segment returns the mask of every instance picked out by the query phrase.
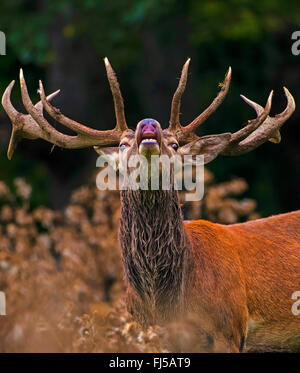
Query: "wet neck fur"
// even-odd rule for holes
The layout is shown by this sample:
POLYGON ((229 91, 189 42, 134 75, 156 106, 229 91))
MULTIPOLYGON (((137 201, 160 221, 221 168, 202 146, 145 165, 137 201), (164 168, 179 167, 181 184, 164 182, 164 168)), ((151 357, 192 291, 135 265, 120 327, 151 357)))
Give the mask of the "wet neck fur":
POLYGON ((170 318, 182 309, 184 302, 184 294, 187 283, 187 275, 190 270, 190 256, 189 243, 183 225, 183 219, 179 204, 177 191, 171 190, 165 191, 161 190, 151 191, 138 190, 138 191, 127 190, 121 192, 122 209, 121 213, 120 236, 125 276, 130 288, 154 321, 170 318))

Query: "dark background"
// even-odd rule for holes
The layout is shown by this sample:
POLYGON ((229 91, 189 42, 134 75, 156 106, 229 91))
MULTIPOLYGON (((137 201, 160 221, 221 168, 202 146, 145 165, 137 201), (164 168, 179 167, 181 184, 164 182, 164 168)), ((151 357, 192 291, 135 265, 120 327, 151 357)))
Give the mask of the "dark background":
MULTIPOLYGON (((294 56, 291 51, 293 31, 300 30, 300 1, 266 0, 257 1, 241 0, 218 1, 214 0, 193 1, 167 0, 100 0, 50 1, 0 0, 0 28, 7 36, 7 55, 0 57, 0 87, 1 95, 12 79, 17 79, 19 68, 23 67, 29 90, 33 101, 37 100, 38 79, 42 78, 47 94, 59 88, 62 92, 54 102, 67 116, 98 129, 108 129, 114 126, 113 102, 106 77, 103 59, 106 55, 117 72, 124 98, 128 124, 133 128, 140 119, 153 116, 165 127, 168 123, 171 99, 178 82, 181 68, 187 57, 192 57, 188 85, 182 102, 182 124, 189 123, 212 101, 218 90, 218 83, 223 80, 228 67, 232 65, 233 73, 231 87, 226 100, 213 116, 200 129, 199 134, 204 134, 237 131, 247 120, 255 117, 255 112, 240 99, 240 93, 264 105, 271 89, 276 90, 271 115, 282 112, 286 103, 282 85, 287 86, 298 104, 300 97, 300 56, 294 56)), ((282 141, 278 146, 269 142, 249 154, 234 158, 220 157, 209 166, 218 181, 230 180, 234 176, 244 177, 250 185, 247 195, 258 200, 258 210, 264 215, 299 209, 300 161, 300 109, 297 110, 281 130, 282 141)), ((97 154, 92 150, 64 150, 56 147, 51 153, 52 145, 41 140, 31 141, 25 140, 20 143, 11 161, 6 160, 6 152, 11 129, 9 120, 1 107, 0 116, 0 179, 11 185, 16 176, 24 176, 33 187, 33 205, 47 204, 58 209, 68 203, 70 191, 76 187, 87 182, 94 171, 97 154)), ((12 97, 15 106, 24 112, 20 101, 19 84, 15 85, 12 97)))

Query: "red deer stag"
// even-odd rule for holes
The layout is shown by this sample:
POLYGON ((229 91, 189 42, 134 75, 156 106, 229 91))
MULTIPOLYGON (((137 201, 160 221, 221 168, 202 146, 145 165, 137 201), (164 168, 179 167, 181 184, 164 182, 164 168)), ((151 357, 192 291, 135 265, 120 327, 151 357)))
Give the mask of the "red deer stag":
MULTIPOLYGON (((300 351, 300 319, 291 310, 293 303, 292 294, 300 289, 300 211, 293 212, 239 224, 225 226, 202 220, 187 222, 183 220, 176 189, 171 185, 170 190, 121 190, 121 218, 119 235, 127 286, 127 305, 133 316, 143 324, 159 323, 164 324, 198 314, 199 325, 194 328, 195 335, 205 333, 207 340, 205 351, 237 352, 256 349, 300 351)), ((58 92, 46 97, 42 83, 39 84, 40 102, 34 105, 29 97, 22 70, 20 76, 22 100, 28 114, 18 113, 11 103, 10 97, 14 81, 7 87, 2 99, 2 104, 12 123, 12 131, 7 158, 11 158, 18 141, 23 138, 34 139, 40 138, 64 148, 75 148, 94 147, 98 153, 110 156, 143 154, 186 155, 203 155, 205 164, 210 162, 220 154, 226 156, 242 155, 253 150, 268 140, 276 143, 280 141, 280 128, 295 110, 294 98, 285 87, 287 105, 284 111, 274 117, 269 116, 273 91, 264 107, 242 96, 245 102, 255 109, 257 117, 237 132, 198 137, 194 132, 221 104, 228 92, 231 76, 230 67, 217 96, 206 110, 185 127, 180 124, 180 101, 186 85, 189 59, 183 67, 180 80, 172 101, 169 127, 163 130, 157 120, 145 119, 139 122, 135 131, 128 128, 125 117, 123 101, 118 82, 109 61, 105 59, 106 70, 114 102, 116 125, 114 129, 102 131, 89 128, 63 115, 50 101, 58 92), (72 136, 60 133, 43 117, 43 108, 52 118, 77 133, 72 136)))

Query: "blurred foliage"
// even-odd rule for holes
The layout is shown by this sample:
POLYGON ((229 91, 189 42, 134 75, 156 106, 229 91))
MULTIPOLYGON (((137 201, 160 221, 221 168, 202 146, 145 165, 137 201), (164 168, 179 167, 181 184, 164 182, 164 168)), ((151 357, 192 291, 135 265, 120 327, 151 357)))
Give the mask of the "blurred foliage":
POLYGON ((116 0, 112 1, 104 0, 89 0, 85 1, 77 0, 71 2, 66 0, 47 1, 43 3, 24 0, 12 2, 6 0, 1 3, 1 27, 8 34, 7 42, 22 63, 34 63, 38 65, 44 65, 50 63, 56 58, 55 51, 51 50, 47 27, 49 27, 52 20, 59 16, 66 22, 62 31, 64 38, 86 38, 93 46, 96 53, 102 57, 104 50, 117 61, 127 61, 128 57, 138 52, 137 38, 139 30, 146 24, 156 24, 169 10, 176 2, 172 0, 150 0, 132 1, 116 0))
POLYGON ((8 0, 2 0, 1 5, 1 28, 6 32, 8 45, 23 63, 33 63, 40 65, 50 63, 55 57, 55 51, 50 49, 50 42, 47 28, 56 17, 62 17, 66 24, 62 31, 65 38, 79 37, 85 38, 91 42, 97 54, 101 56, 104 50, 116 60, 126 60, 131 56, 139 52, 138 35, 142 28, 149 26, 159 29, 167 19, 180 13, 189 23, 191 41, 197 47, 203 43, 214 43, 218 41, 258 41, 268 33, 281 31, 290 25, 296 25, 300 23, 300 3, 294 0, 289 1, 289 7, 284 0, 264 0, 257 2, 250 0, 230 0, 226 1, 216 0, 198 1, 190 0, 183 2, 176 0, 116 0, 112 1, 104 0, 76 0, 71 2, 66 0, 58 0, 41 2, 37 1, 19 0, 12 2, 8 0))
POLYGON ((258 2, 250 0, 231 0, 227 1, 215 0, 209 1, 189 1, 188 12, 189 19, 193 28, 192 36, 194 43, 213 42, 218 39, 233 41, 243 40, 247 42, 260 40, 266 33, 283 31, 288 24, 299 24, 300 20, 300 4, 296 1, 290 1, 288 7, 286 2, 279 0, 263 0, 258 2))
MULTIPOLYGON (((60 58, 51 41, 51 28, 57 27, 56 21, 61 20, 60 35, 63 41, 74 40, 87 42, 92 51, 94 59, 109 56, 115 68, 123 74, 123 88, 126 92, 128 116, 136 118, 132 113, 145 116, 144 101, 150 98, 142 95, 145 84, 140 75, 149 59, 144 51, 145 37, 150 34, 158 46, 153 48, 152 61, 164 60, 162 67, 168 70, 175 58, 178 72, 187 52, 193 55, 196 65, 192 65, 194 108, 200 111, 215 95, 217 83, 221 81, 228 65, 233 66, 233 84, 226 102, 203 129, 204 133, 236 130, 249 119, 253 117, 253 113, 239 98, 239 94, 243 93, 261 103, 265 102, 270 89, 280 87, 283 83, 297 90, 293 75, 299 61, 290 52, 291 43, 290 35, 300 24, 300 2, 293 0, 288 2, 281 0, 262 0, 258 2, 247 0, 230 0, 226 1, 210 0, 197 1, 193 0, 80 0, 71 1, 61 0, 46 0, 40 1, 18 0, 14 1, 2 0, 0 7, 0 28, 7 34, 7 56, 0 58, 0 86, 2 90, 16 74, 20 64, 25 65, 30 72, 29 87, 36 76, 43 77, 51 65, 60 58), (137 74, 140 83, 131 88, 130 83, 137 74)), ((275 146, 267 143, 263 148, 242 157, 213 162, 211 168, 219 180, 223 181, 234 175, 245 177, 251 184, 250 193, 258 202, 263 214, 299 207, 300 201, 295 193, 288 193, 292 180, 300 181, 300 172, 295 166, 299 161, 300 156, 287 149, 287 145, 275 146), (282 169, 282 174, 278 173, 278 164, 282 169)), ((36 206, 42 201, 47 202, 47 185, 50 175, 45 166, 41 166, 38 161, 17 155, 11 163, 7 162, 1 150, 0 165, 3 178, 12 184, 13 176, 26 174, 36 192, 36 206)), ((284 99, 275 97, 273 114, 279 112, 284 104, 284 99)), ((291 123, 288 130, 283 130, 290 144, 296 137, 291 123)), ((183 117, 185 122, 197 113, 184 112, 183 117)), ((162 85, 156 85, 164 90, 165 97, 169 91, 162 85)), ((74 56, 83 52, 74 48, 74 56)), ((13 99, 19 98, 19 93, 14 92, 13 99)))

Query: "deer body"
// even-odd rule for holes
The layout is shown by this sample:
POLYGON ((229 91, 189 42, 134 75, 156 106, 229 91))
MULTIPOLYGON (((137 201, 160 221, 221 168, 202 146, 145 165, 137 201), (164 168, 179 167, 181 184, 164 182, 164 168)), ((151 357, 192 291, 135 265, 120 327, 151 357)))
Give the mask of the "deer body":
MULTIPOLYGON (((193 255, 195 259, 197 271, 197 278, 195 288, 201 289, 198 301, 202 302, 206 299, 208 306, 214 304, 211 314, 212 319, 221 321, 219 332, 228 333, 226 340, 230 340, 230 335, 248 337, 248 348, 254 350, 300 350, 300 320, 291 312, 292 300, 292 295, 300 285, 300 211, 248 222, 226 226, 202 221, 197 221, 187 224, 186 228, 193 247, 193 255), (259 328, 259 334, 255 333, 259 328)), ((235 342, 239 340, 232 337, 232 343, 228 350, 236 349, 240 345, 235 342)))
MULTIPOLYGON (((199 343, 199 351, 239 352, 246 347, 250 350, 277 350, 300 351, 300 318, 292 313, 292 294, 300 289, 300 211, 249 222, 227 226, 204 221, 184 222, 174 184, 167 190, 147 190, 128 188, 121 192, 121 218, 119 234, 124 266, 125 277, 128 287, 128 307, 135 318, 143 324, 159 323, 163 325, 175 322, 188 322, 199 343)), ((49 102, 58 92, 46 97, 42 83, 39 88, 41 101, 34 105, 29 96, 22 69, 20 75, 22 99, 28 114, 18 113, 10 101, 14 80, 3 93, 2 104, 12 122, 13 128, 7 155, 10 159, 20 138, 34 139, 41 138, 53 144, 67 148, 93 147, 97 152, 120 166, 132 156, 141 155, 147 159, 147 168, 152 168, 150 160, 153 155, 162 155, 172 158, 174 154, 180 157, 202 155, 206 165, 220 154, 226 156, 237 156, 253 150, 267 141, 278 143, 280 139, 280 128, 295 110, 295 102, 289 91, 284 87, 287 103, 285 110, 274 117, 269 116, 273 91, 269 96, 265 108, 242 96, 245 101, 256 111, 257 117, 236 132, 205 136, 197 136, 195 131, 220 105, 228 92, 231 75, 230 67, 217 96, 206 110, 185 127, 180 124, 180 101, 186 85, 189 60, 184 65, 179 83, 172 100, 169 127, 163 130, 156 120, 148 118, 139 122, 135 130, 129 129, 125 119, 123 100, 117 80, 109 61, 105 59, 107 74, 113 97, 117 124, 113 130, 102 131, 89 128, 64 115, 49 102), (73 136, 63 134, 50 125, 43 115, 43 108, 53 118, 77 134, 73 136)), ((184 332, 177 339, 181 342, 184 332)))

